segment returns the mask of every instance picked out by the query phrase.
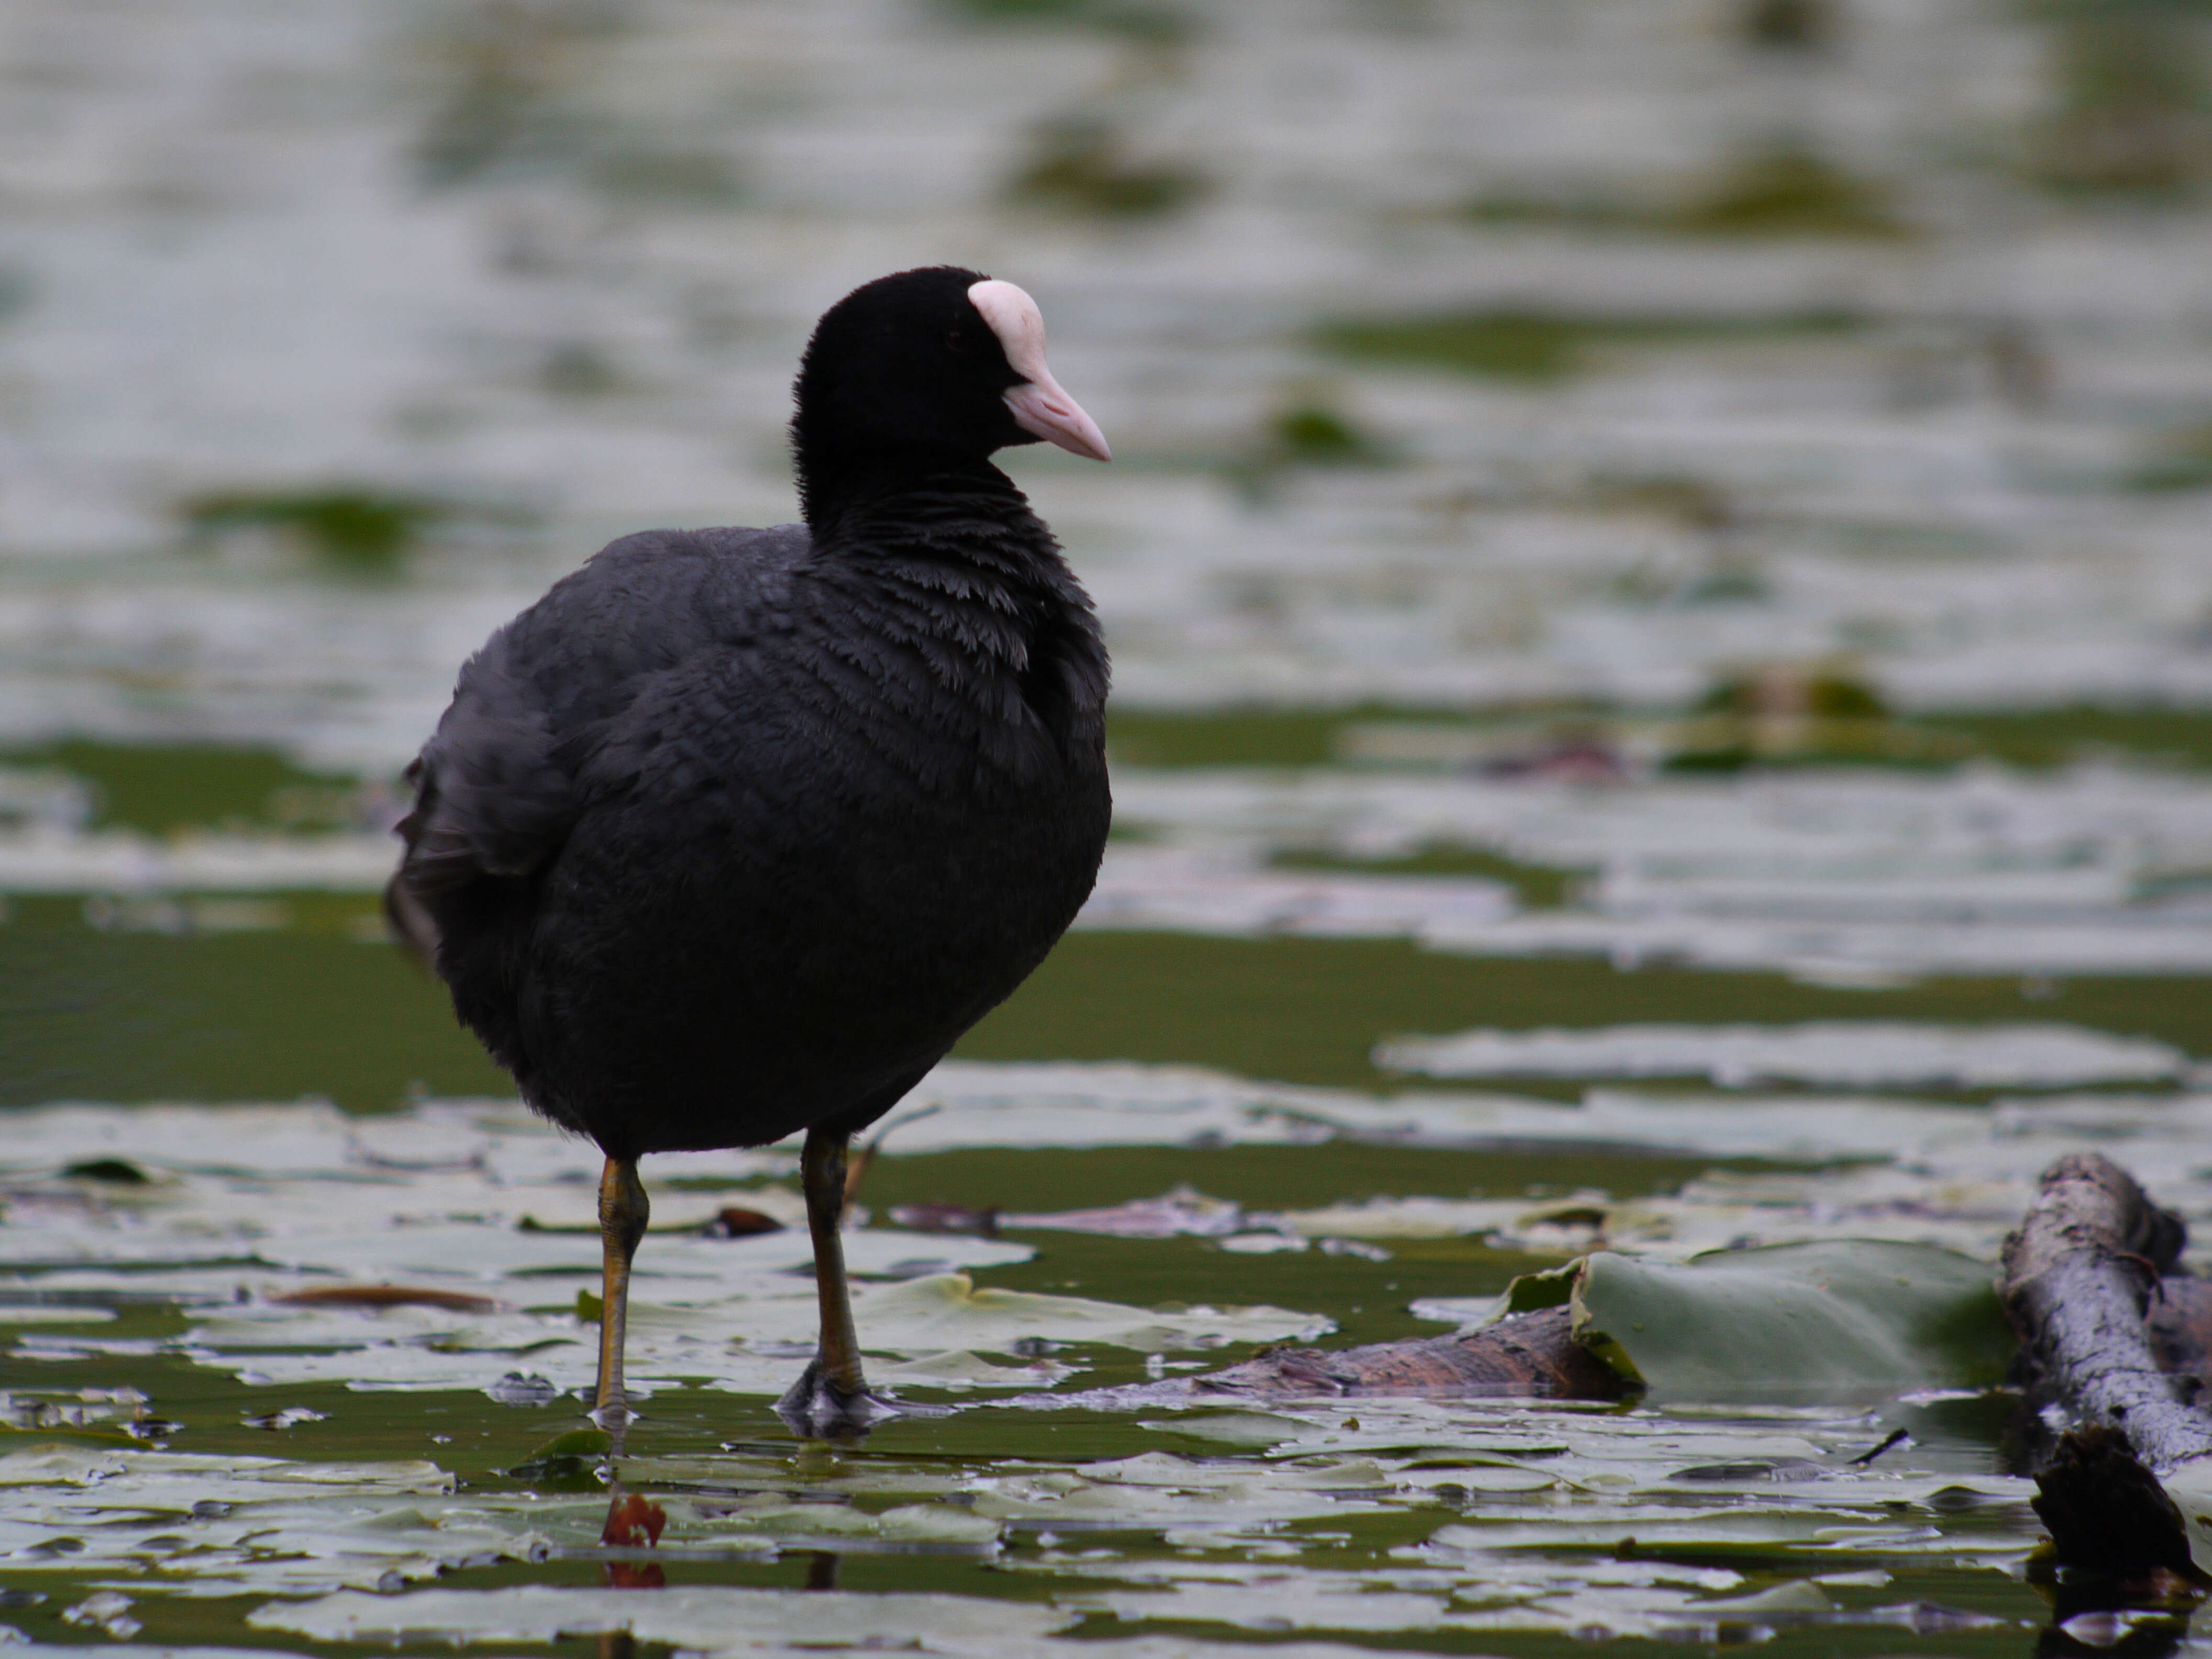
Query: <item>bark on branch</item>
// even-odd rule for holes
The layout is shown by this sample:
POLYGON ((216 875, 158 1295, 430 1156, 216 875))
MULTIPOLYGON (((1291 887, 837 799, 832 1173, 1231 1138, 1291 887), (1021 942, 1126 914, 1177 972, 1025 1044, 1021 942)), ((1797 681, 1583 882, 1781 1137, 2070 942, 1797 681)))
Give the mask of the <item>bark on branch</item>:
POLYGON ((1289 1346, 1264 1351, 1249 1360, 1193 1380, 1194 1394, 1245 1397, 1383 1396, 1466 1399, 1518 1396, 1578 1400, 1612 1400, 1626 1392, 1620 1376, 1572 1338, 1569 1309, 1560 1307, 1507 1316, 1477 1329, 1448 1336, 1387 1342, 1337 1351, 1289 1346))
POLYGON ((2189 1602, 2208 1580, 2193 1565, 2185 1519, 2159 1478, 2212 1454, 2212 1417, 2196 1405, 2205 1364, 2203 1281, 2166 1275, 2175 1267, 2187 1236, 2179 1218, 2153 1204, 2125 1170, 2098 1154, 2069 1154, 2045 1171, 2037 1200, 2003 1249, 1999 1293, 2022 1345, 2017 1368, 2032 1410, 2056 1405, 2075 1423, 2041 1455, 2033 1507, 2052 1536, 2058 1611, 2189 1602))
POLYGON ((2194 1458, 2212 1455, 2212 1417, 2194 1405, 2198 1379, 2165 1370, 2146 1317, 2163 1276, 2177 1261, 2187 1235, 2179 1218, 2153 1204, 2124 1170, 2100 1154, 2069 1154, 2045 1171, 2038 1199, 2003 1249, 1999 1291, 2022 1346, 2022 1365, 2032 1393, 2059 1403, 2081 1422, 2119 1428, 2142 1462, 2161 1474, 2194 1458))

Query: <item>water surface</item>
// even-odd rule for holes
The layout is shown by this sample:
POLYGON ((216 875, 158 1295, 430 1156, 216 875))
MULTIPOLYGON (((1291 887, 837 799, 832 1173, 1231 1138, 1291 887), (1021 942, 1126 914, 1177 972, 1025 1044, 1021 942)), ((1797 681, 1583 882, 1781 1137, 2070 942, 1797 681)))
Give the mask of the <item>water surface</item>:
POLYGON ((1513 1279, 1607 1247, 1663 1263, 1741 1247, 1869 1238, 1990 1259, 2053 1157, 2100 1147, 2204 1222, 2212 878, 2207 232, 2191 154, 2081 136, 2174 133, 2156 85, 2085 81, 2065 8, 973 3, 151 6, 18 5, 0 70, 0 1102, 13 1109, 0 1158, 0 1621, 35 1643, 303 1651, 433 1650, 822 1652, 900 1641, 939 1654, 1579 1653, 1597 1639, 1825 1654, 2021 1653, 2050 1637, 2001 1346, 1986 1328, 1908 1387, 1654 1392, 1619 1407, 1525 1401, 1206 1401, 1188 1380, 1278 1341, 1395 1341, 1478 1319, 1513 1279), (656 1159, 632 1341, 647 1413, 619 1461, 574 1439, 594 1342, 593 1157, 532 1120, 386 936, 378 906, 403 767, 483 635, 611 535, 652 524, 773 523, 793 514, 781 435, 791 363, 811 317, 861 279, 941 258, 1022 282, 1052 319, 1056 370, 1115 437, 1113 470, 1024 453, 1011 460, 1096 594, 1115 649, 1116 841, 1078 930, 891 1119, 849 1243, 876 1376, 939 1407, 842 1451, 795 1444, 767 1408, 807 1351, 812 1293, 789 1147, 656 1159), (613 1480, 665 1512, 652 1551, 600 1544, 613 1480), (996 1234, 924 1231, 922 1206, 999 1214, 996 1234), (708 1234, 731 1206, 782 1224, 746 1238, 708 1234))

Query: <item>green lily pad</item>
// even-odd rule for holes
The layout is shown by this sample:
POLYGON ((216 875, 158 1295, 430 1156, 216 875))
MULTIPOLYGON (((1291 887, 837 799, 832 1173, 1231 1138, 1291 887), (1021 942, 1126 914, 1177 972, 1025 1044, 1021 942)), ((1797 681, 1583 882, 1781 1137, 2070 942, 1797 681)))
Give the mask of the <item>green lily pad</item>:
POLYGON ((1540 1310, 1570 1304, 1585 1263, 1578 1260, 1557 1267, 1516 1276, 1500 1295, 1491 1313, 1491 1318, 1540 1310))
POLYGON ((555 1437, 532 1451, 529 1457, 507 1472, 514 1478, 533 1483, 546 1490, 598 1492, 601 1484, 595 1472, 611 1453, 612 1443, 610 1434, 594 1428, 573 1430, 555 1437))
MULTIPOLYGON (((1588 1257, 1574 1271, 1571 1297, 1576 1335, 1628 1380, 1671 1397, 1828 1397, 1916 1386, 1973 1386, 1996 1381, 2014 1346, 1999 1310, 1988 1266, 1958 1253, 1925 1245, 1863 1238, 1707 1253, 1682 1264, 1656 1263, 1603 1251, 1588 1257)), ((1556 1291, 1550 1282, 1517 1296, 1518 1282, 1506 1297, 1513 1305, 1543 1305, 1536 1295, 1556 1291)))

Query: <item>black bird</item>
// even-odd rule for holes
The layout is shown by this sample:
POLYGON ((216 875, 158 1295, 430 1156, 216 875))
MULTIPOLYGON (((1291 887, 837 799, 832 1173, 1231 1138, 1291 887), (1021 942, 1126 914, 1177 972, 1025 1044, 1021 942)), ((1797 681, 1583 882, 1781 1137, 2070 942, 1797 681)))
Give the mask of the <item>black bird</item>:
POLYGON ((884 1114, 1048 952, 1091 890, 1111 817, 1102 726, 1109 667, 1090 601, 1023 494, 988 459, 1001 447, 1042 441, 1105 461, 1104 437, 1046 368, 1042 316, 1024 290, 966 269, 932 267, 864 285, 824 314, 800 363, 791 431, 804 523, 772 528, 647 532, 616 540, 495 635, 461 671, 453 702, 408 775, 416 793, 386 904, 398 930, 449 987, 456 1010, 541 1115, 597 1142, 607 1158, 599 1201, 605 1269, 597 1420, 627 1424, 622 1359, 629 1264, 649 1213, 635 1163, 647 1152, 759 1146, 804 1129, 803 1172, 822 1307, 818 1354, 777 1408, 800 1435, 847 1436, 893 1407, 865 1388, 838 1234, 849 1137, 884 1114))

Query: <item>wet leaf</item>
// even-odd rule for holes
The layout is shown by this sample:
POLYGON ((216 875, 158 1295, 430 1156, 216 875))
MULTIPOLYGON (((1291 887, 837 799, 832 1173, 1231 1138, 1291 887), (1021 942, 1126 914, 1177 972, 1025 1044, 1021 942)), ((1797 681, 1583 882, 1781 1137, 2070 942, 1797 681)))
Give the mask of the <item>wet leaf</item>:
MULTIPOLYGON (((595 1472, 610 1455, 612 1444, 610 1434, 593 1428, 568 1431, 547 1441, 507 1472, 517 1480, 542 1484, 586 1480, 594 1491, 599 1484, 595 1472)), ((576 1490, 573 1485, 566 1485, 562 1490, 576 1490)))
POLYGON ((501 1306, 495 1298, 447 1290, 385 1285, 361 1285, 312 1286, 270 1297, 271 1302, 297 1306, 380 1308, 409 1306, 434 1307, 458 1312, 489 1312, 501 1306))
POLYGON ((430 1590, 393 1598, 346 1592, 303 1604, 270 1603, 246 1615, 248 1625, 334 1643, 434 1639, 447 1643, 549 1642, 563 1636, 627 1630, 635 1639, 707 1651, 733 1652, 793 1644, 853 1645, 896 1630, 908 1641, 964 1644, 981 1638, 1012 1652, 1067 1626, 1078 1615, 1035 1603, 915 1594, 882 1594, 678 1586, 653 1595, 532 1586, 487 1591, 430 1590))
POLYGON ((601 1535, 602 1543, 620 1547, 657 1547, 667 1520, 666 1511, 639 1493, 629 1492, 612 1500, 601 1535))
POLYGON ((80 1161, 66 1166, 62 1172, 65 1177, 129 1186, 145 1185, 149 1179, 142 1169, 128 1160, 114 1158, 102 1158, 80 1161))
POLYGON ((1010 1230, 1046 1230, 1088 1233, 1116 1237, 1152 1238, 1181 1236, 1219 1237, 1236 1231, 1243 1224, 1241 1206, 1183 1188, 1158 1198, 1135 1200, 1110 1208, 1047 1213, 1007 1213, 1000 1218, 1000 1225, 1010 1230))
POLYGON ((782 1222, 754 1208, 732 1206, 721 1208, 702 1231, 706 1237, 720 1238, 742 1237, 781 1231, 784 1225, 782 1222))
POLYGON ((1276 1308, 1263 1306, 1149 1310, 1079 1297, 976 1287, 965 1274, 942 1274, 890 1286, 867 1287, 857 1298, 856 1313, 871 1346, 981 1349, 1005 1353, 1030 1338, 1090 1341, 1146 1351, 1311 1336, 1329 1328, 1329 1322, 1276 1308))
POLYGON ((1000 1231, 1004 1213, 996 1207, 935 1203, 894 1206, 888 1214, 895 1224, 919 1232, 969 1233, 985 1237, 995 1237, 1000 1231))
POLYGON ((1948 1251, 1887 1241, 1843 1240, 1711 1254, 1679 1265, 1651 1262, 1602 1252, 1582 1263, 1572 1281, 1575 1334, 1627 1377, 1668 1397, 1801 1399, 1929 1385, 1986 1383, 2001 1374, 2014 1346, 1996 1303, 1990 1267, 1948 1251))
POLYGON ((1378 1065, 1447 1077, 1536 1075, 1653 1077, 1703 1075, 1732 1087, 1786 1079, 1844 1087, 2064 1087, 2099 1082, 2154 1082, 2179 1076, 2188 1059, 2170 1045, 2052 1024, 1950 1028, 1893 1023, 1830 1021, 1789 1027, 1638 1025, 1582 1030, 1475 1031, 1446 1038, 1401 1038, 1377 1048, 1378 1065))

